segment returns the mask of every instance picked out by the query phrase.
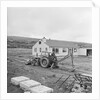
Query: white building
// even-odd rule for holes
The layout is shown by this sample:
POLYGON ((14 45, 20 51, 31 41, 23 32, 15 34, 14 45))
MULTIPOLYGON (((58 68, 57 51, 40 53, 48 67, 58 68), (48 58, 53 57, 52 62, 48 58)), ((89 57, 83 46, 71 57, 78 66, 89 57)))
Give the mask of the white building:
POLYGON ((83 48, 78 48, 77 51, 77 55, 84 56, 92 56, 92 48, 90 47, 87 47, 83 48))
MULTIPOLYGON (((44 38, 38 41, 32 48, 32 55, 34 56, 38 55, 36 56, 42 55, 40 54, 44 51, 49 52, 55 51, 56 55, 59 56, 64 56, 68 54, 68 49, 74 48, 73 53, 75 55, 85 55, 86 56, 87 55, 87 51, 88 49, 86 48, 79 48, 77 44, 73 42, 64 41, 52 40, 51 39, 47 40, 46 40, 45 36, 44 38)), ((89 48, 89 51, 91 49, 92 52, 92 50, 93 49, 89 48)))

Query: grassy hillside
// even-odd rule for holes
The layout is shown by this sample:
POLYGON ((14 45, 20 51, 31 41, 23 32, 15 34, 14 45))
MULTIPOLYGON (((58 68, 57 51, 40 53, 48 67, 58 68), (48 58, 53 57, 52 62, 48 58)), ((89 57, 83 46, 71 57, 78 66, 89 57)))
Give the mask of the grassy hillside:
POLYGON ((39 39, 35 38, 22 37, 16 36, 7 36, 8 41, 9 40, 13 40, 11 41, 15 40, 13 41, 25 42, 29 42, 29 43, 33 41, 37 42, 39 39))
POLYGON ((32 38, 21 37, 13 36, 7 36, 7 48, 32 48, 32 46, 40 39, 32 38))
MULTIPOLYGON (((17 36, 7 36, 7 48, 30 48, 31 50, 32 46, 40 39, 34 38, 20 37, 17 36)), ((70 42, 78 45, 78 47, 92 47, 92 44, 89 43, 77 42, 68 41, 69 44, 70 42)))

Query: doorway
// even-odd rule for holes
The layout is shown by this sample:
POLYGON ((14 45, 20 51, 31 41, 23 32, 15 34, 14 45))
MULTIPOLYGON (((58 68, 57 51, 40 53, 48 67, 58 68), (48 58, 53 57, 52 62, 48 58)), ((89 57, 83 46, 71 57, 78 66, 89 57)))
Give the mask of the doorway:
POLYGON ((87 56, 92 56, 92 49, 87 49, 87 56))

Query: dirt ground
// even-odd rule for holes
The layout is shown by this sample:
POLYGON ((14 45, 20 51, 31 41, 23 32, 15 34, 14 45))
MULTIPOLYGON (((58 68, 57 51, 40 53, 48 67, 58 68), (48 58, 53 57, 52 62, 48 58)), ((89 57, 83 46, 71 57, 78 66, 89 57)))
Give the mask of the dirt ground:
MULTIPOLYGON (((24 91, 20 89, 21 88, 17 86, 17 87, 11 84, 10 82, 12 77, 17 76, 26 76, 37 81, 46 86, 50 87, 54 89, 54 93, 66 93, 68 92, 66 88, 69 83, 73 81, 73 77, 74 73, 69 71, 72 69, 71 60, 70 58, 69 58, 64 61, 60 63, 59 64, 59 68, 55 69, 45 68, 41 68, 43 67, 37 66, 25 65, 26 60, 31 56, 31 49, 14 48, 11 48, 7 49, 7 92, 10 93, 23 93, 24 91), (63 82, 69 75, 71 75, 69 79, 62 85, 61 85, 63 82), (63 76, 60 81, 57 82, 57 80, 62 76, 63 74, 63 76)), ((85 57, 79 56, 81 57, 74 57, 74 66, 76 70, 75 72, 84 73, 92 74, 92 57, 85 57)))

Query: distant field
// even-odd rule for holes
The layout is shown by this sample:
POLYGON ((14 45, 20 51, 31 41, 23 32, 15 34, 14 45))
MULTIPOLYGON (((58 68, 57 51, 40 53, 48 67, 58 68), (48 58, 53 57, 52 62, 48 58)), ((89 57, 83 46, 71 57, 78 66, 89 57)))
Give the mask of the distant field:
POLYGON ((12 52, 12 53, 19 53, 17 54, 21 53, 24 54, 22 53, 27 53, 31 54, 32 52, 31 53, 32 49, 29 49, 25 48, 27 49, 23 48, 9 48, 7 49, 8 51, 7 50, 8 54, 12 52), (15 52, 15 51, 16 51, 17 52, 15 52))
POLYGON ((7 48, 7 53, 8 57, 10 55, 17 55, 15 56, 20 55, 32 55, 32 49, 19 48, 7 48))

